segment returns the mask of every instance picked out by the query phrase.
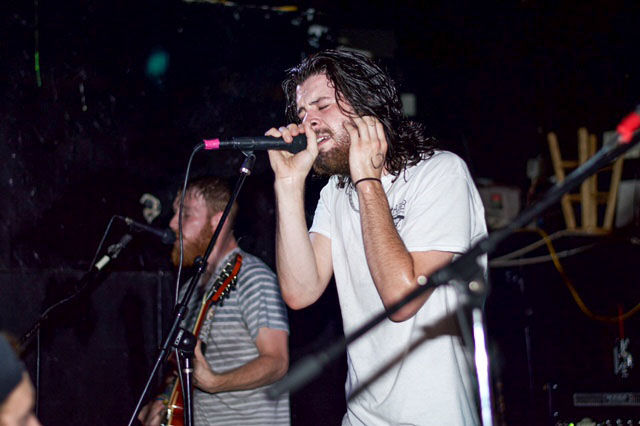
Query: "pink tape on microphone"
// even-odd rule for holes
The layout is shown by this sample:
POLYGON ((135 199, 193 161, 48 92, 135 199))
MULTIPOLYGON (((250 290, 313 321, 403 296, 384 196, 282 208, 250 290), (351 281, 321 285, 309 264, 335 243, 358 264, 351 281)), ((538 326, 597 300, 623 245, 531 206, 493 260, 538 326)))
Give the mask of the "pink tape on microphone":
POLYGON ((217 139, 203 140, 205 148, 205 150, 210 150, 219 149, 220 145, 220 140, 216 138, 217 139))

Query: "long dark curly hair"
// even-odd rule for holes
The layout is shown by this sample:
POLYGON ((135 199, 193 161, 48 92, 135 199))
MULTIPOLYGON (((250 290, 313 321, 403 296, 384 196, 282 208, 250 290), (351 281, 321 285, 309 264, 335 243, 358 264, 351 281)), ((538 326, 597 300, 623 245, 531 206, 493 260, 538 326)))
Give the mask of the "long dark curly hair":
MULTIPOLYGON (((342 50, 325 50, 305 58, 298 66, 287 70, 287 77, 282 85, 287 101, 286 114, 290 122, 300 122, 297 112, 296 97, 296 87, 313 75, 324 74, 336 90, 336 100, 350 104, 357 116, 374 116, 383 124, 388 144, 385 166, 388 171, 396 177, 407 168, 432 155, 436 144, 435 138, 426 136, 424 128, 421 124, 407 119, 402 112, 402 105, 393 81, 381 68, 368 58, 360 53, 342 50)), ((343 187, 350 182, 350 176, 339 176, 339 186, 343 187)), ((339 101, 338 104, 345 116, 353 115, 344 110, 339 101)))

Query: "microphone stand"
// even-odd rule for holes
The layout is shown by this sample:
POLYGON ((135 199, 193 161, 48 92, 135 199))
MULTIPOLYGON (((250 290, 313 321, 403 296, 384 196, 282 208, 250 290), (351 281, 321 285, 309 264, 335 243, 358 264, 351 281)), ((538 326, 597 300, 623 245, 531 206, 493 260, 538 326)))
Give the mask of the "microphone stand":
POLYGON ((486 329, 482 305, 488 293, 488 285, 478 278, 483 276, 482 269, 478 261, 480 256, 493 252, 499 243, 517 230, 525 226, 552 205, 558 202, 563 195, 576 187, 588 177, 640 142, 640 106, 631 114, 617 127, 620 134, 618 143, 614 145, 604 146, 592 157, 575 170, 561 183, 551 188, 539 202, 524 211, 507 226, 493 233, 476 243, 472 248, 450 264, 440 269, 430 276, 427 284, 418 287, 397 303, 380 313, 349 335, 333 343, 323 350, 305 357, 297 363, 283 379, 272 386, 267 392, 270 397, 274 398, 285 392, 294 392, 320 374, 324 366, 333 361, 344 352, 347 346, 404 306, 430 289, 449 283, 453 284, 472 306, 472 316, 475 356, 475 364, 479 390, 482 422, 485 426, 494 425, 491 403, 489 360, 486 344, 486 329))
MULTIPOLYGON (((35 323, 30 327, 28 331, 21 336, 19 340, 20 353, 24 350, 37 332, 38 336, 43 323, 48 319, 49 315, 54 309, 67 303, 76 298, 97 276, 111 260, 116 259, 121 251, 133 238, 130 234, 125 234, 118 243, 111 245, 107 250, 107 254, 94 264, 92 268, 82 276, 76 286, 75 292, 71 295, 49 307, 43 312, 35 323)), ((38 351, 39 353, 39 344, 38 351)))
POLYGON ((189 281, 187 288, 180 302, 175 306, 174 317, 171 327, 157 357, 153 368, 148 377, 147 381, 129 421, 128 425, 132 426, 141 407, 145 396, 149 390, 152 381, 161 364, 165 359, 170 347, 178 349, 178 362, 185 404, 185 426, 193 426, 192 394, 191 377, 192 372, 190 356, 193 355, 193 348, 185 350, 180 345, 183 340, 192 338, 195 346, 195 338, 191 332, 180 327, 180 323, 185 319, 188 312, 188 305, 196 286, 207 267, 207 261, 213 249, 225 222, 246 178, 251 172, 256 159, 253 151, 243 152, 245 159, 240 169, 240 176, 205 252, 203 256, 196 259, 195 264, 195 273, 189 281), (180 358, 188 359, 182 362, 180 358), (187 368, 182 368, 183 364, 187 368), (185 380, 181 379, 185 375, 185 380))

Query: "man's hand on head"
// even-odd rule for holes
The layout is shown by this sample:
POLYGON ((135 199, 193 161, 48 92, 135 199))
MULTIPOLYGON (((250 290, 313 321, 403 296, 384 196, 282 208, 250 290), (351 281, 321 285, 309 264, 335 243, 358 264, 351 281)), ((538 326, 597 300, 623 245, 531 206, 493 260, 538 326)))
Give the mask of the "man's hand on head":
POLYGON ((383 173, 387 149, 388 147, 383 125, 377 118, 370 116, 354 117, 351 122, 345 122, 344 126, 350 137, 351 143, 349 153, 349 162, 351 178, 354 183, 363 178, 380 178, 383 173))

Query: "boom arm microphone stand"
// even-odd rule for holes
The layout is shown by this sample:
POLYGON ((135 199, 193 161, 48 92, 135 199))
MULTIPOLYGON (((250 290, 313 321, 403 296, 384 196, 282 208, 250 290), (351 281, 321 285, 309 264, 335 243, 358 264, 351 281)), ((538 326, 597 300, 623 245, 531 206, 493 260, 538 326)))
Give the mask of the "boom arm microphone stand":
POLYGON ((27 332, 22 335, 19 341, 20 351, 23 351, 30 342, 36 332, 39 332, 43 324, 47 319, 53 310, 74 299, 87 288, 87 287, 110 262, 112 260, 117 258, 122 249, 132 240, 131 234, 125 234, 118 243, 111 245, 108 249, 107 253, 97 262, 93 265, 91 269, 84 274, 76 285, 76 289, 74 293, 45 310, 27 332))
MULTIPOLYGON (((188 305, 195 288, 207 266, 207 260, 213 249, 224 224, 247 176, 250 175, 256 158, 254 152, 242 152, 246 157, 240 169, 240 176, 213 235, 203 256, 196 259, 195 264, 196 270, 190 281, 182 298, 175 308, 174 317, 171 327, 157 357, 153 368, 148 377, 147 381, 129 421, 128 425, 132 426, 134 422, 153 379, 161 364, 165 360, 170 346, 178 349, 178 358, 185 357, 184 361, 178 360, 178 365, 181 371, 180 375, 183 388, 185 425, 193 426, 192 391, 190 375, 192 370, 191 360, 187 358, 193 354, 193 348, 188 341, 193 337, 192 333, 179 327, 180 323, 186 318, 188 311, 188 305)), ((201 144, 194 149, 194 153, 203 148, 201 144)), ((195 347, 195 338, 192 339, 193 345, 195 347)))
MULTIPOLYGON (((83 275, 75 286, 75 291, 70 295, 52 305, 45 310, 29 329, 19 338, 19 353, 26 351, 32 340, 36 335, 36 367, 35 390, 35 411, 37 416, 39 411, 40 399, 40 376, 41 368, 40 364, 42 348, 41 345, 41 330, 53 311, 73 301, 87 289, 110 263, 110 262, 118 257, 120 253, 129 243, 133 238, 130 234, 126 234, 121 237, 118 243, 109 246, 105 255, 96 262, 92 262, 91 268, 83 275)), ((99 252, 110 228, 111 221, 108 226, 98 251, 99 252)))
POLYGON ((483 255, 493 252, 497 245, 518 229, 525 226, 552 205, 559 201, 562 196, 577 186, 588 177, 640 142, 640 105, 635 111, 627 116, 620 124, 617 129, 619 136, 616 144, 605 146, 586 162, 576 169, 561 183, 551 188, 539 202, 523 212, 508 226, 491 234, 477 243, 469 250, 453 262, 432 274, 427 285, 419 286, 403 299, 376 316, 349 335, 335 342, 325 349, 305 357, 279 382, 272 386, 268 392, 269 396, 273 398, 285 392, 294 392, 320 374, 324 366, 333 361, 345 350, 347 346, 404 306, 430 289, 451 282, 462 294, 467 295, 472 308, 472 314, 476 372, 478 380, 482 421, 485 426, 493 425, 491 406, 488 353, 486 347, 486 331, 483 321, 482 301, 486 298, 488 286, 477 278, 483 275, 478 259, 483 255))

